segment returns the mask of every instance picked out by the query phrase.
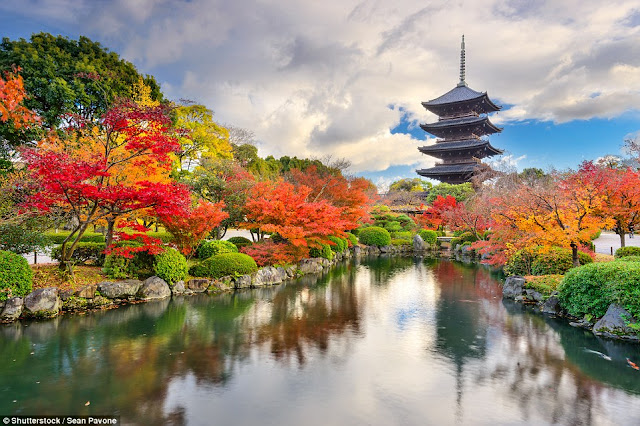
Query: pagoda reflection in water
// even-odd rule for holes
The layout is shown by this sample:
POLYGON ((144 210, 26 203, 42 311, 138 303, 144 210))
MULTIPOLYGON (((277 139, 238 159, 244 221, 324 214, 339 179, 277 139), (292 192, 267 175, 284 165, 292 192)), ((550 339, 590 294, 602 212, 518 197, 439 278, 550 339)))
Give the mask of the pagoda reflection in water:
POLYGON ((421 103, 425 108, 439 117, 437 122, 426 124, 421 124, 421 128, 427 132, 439 138, 434 145, 420 147, 418 151, 444 161, 430 168, 417 170, 418 175, 453 184, 469 182, 475 173, 481 166, 481 159, 503 153, 503 151, 492 146, 485 136, 495 133, 499 133, 502 129, 494 125, 488 118, 487 114, 498 111, 502 108, 493 103, 486 94, 470 89, 465 81, 465 51, 464 36, 462 36, 460 73, 460 81, 455 88, 435 99, 421 103))

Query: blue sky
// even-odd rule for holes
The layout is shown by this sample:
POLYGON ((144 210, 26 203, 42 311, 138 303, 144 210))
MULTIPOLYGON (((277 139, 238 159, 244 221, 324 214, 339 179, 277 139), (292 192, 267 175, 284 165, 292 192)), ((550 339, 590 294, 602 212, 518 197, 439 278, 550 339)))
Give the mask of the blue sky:
POLYGON ((472 89, 485 92, 504 109, 491 119, 505 130, 490 138, 494 146, 505 150, 501 167, 575 168, 580 162, 609 154, 620 154, 624 138, 640 131, 640 8, 636 0, 613 0, 606 2, 591 0, 497 0, 456 2, 429 0, 326 0, 322 2, 226 0, 27 0, 0 3, 0 35, 14 39, 43 31, 75 38, 84 34, 135 64, 140 71, 154 75, 170 99, 188 98, 209 106, 219 122, 254 131, 261 155, 348 158, 352 163, 351 172, 371 178, 382 187, 400 177, 416 177, 414 169, 432 166, 434 159, 420 154, 416 147, 432 142, 417 124, 437 119, 419 105, 452 89, 458 81, 460 34, 466 34, 467 82, 472 89))

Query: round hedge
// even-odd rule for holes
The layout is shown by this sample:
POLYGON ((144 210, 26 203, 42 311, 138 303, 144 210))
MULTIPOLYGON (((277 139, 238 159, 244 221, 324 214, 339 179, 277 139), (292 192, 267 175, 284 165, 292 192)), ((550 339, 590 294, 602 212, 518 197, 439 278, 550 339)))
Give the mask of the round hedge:
POLYGON ((198 265, 196 265, 189 270, 189 273, 194 276, 203 277, 218 278, 230 275, 243 275, 255 272, 258 268, 254 259, 247 255, 242 253, 224 253, 207 258, 198 265))
POLYGON ((336 236, 329 236, 328 239, 336 245, 330 245, 331 250, 334 252, 339 253, 337 252, 342 252, 347 248, 347 244, 346 240, 343 239, 336 236))
POLYGON ((347 238, 350 245, 348 246, 353 247, 358 245, 358 238, 352 233, 349 232, 345 233, 347 238))
POLYGON ((375 226, 362 229, 359 234, 359 239, 360 243, 370 246, 379 246, 377 247, 387 246, 391 244, 391 237, 389 233, 386 229, 380 227, 375 226))
POLYGON ((254 243, 249 239, 244 237, 238 236, 234 237, 230 237, 227 241, 232 243, 239 249, 242 247, 244 247, 252 245, 254 243))
POLYGON ((310 248, 309 253, 310 257, 315 258, 324 258, 330 260, 333 258, 333 252, 331 248, 328 244, 324 244, 320 243, 321 244, 321 248, 314 247, 310 248))
POLYGON ((640 247, 630 246, 626 246, 628 247, 622 247, 617 249, 615 253, 615 258, 621 258, 629 256, 640 256, 640 247))
MULTIPOLYGON (((504 272, 508 275, 538 275, 563 274, 573 267, 572 250, 565 248, 555 247, 544 249, 540 245, 519 250, 508 260, 504 268, 504 272)), ((578 255, 581 266, 593 262, 593 259, 586 253, 579 251, 578 255)))
POLYGON ((5 300, 11 297, 23 297, 30 293, 32 289, 33 276, 33 272, 27 261, 23 256, 7 251, 0 251, 0 300, 5 300))
POLYGON ((209 240, 201 243, 198 247, 196 251, 198 258, 203 260, 216 255, 224 253, 238 253, 238 248, 232 242, 220 240, 209 240))
POLYGON ((617 261, 632 262, 640 262, 640 256, 632 255, 631 256, 627 256, 616 259, 617 261))
POLYGON ((437 241, 437 232, 433 230, 428 230, 422 229, 418 233, 425 243, 429 244, 430 245, 435 245, 437 241))
POLYGON ((614 261, 612 262, 594 263, 572 269, 566 273, 558 289, 559 293, 558 297, 562 305, 571 315, 578 316, 589 314, 599 317, 603 316, 611 303, 616 303, 624 307, 636 318, 640 318, 640 262, 614 261))
POLYGON ((188 268, 186 258, 177 250, 173 248, 170 248, 155 257, 154 272, 156 275, 171 285, 186 278, 188 272, 188 268))

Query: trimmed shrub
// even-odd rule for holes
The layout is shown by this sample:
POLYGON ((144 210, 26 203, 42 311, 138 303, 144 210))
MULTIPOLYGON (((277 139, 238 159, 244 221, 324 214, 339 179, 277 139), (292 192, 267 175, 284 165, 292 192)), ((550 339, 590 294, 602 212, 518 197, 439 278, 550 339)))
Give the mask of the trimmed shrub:
POLYGON ((225 253, 216 255, 204 260, 198 265, 193 266, 189 271, 192 276, 218 278, 229 275, 244 275, 256 272, 258 268, 256 262, 248 255, 241 253, 225 253))
POLYGON ((0 302, 11 297, 23 297, 30 293, 32 289, 33 276, 33 272, 26 259, 20 255, 7 251, 0 251, 0 302))
MULTIPOLYGON (((70 258, 78 264, 83 264, 89 262, 94 265, 101 266, 105 263, 105 256, 104 252, 106 247, 105 243, 91 242, 79 242, 76 246, 72 255, 70 258)), ((60 261, 62 253, 60 244, 52 249, 51 253, 51 257, 56 260, 60 261)))
POLYGON ((391 239, 391 245, 396 246, 405 246, 412 245, 412 241, 407 239, 395 238, 393 239, 391 239))
POLYGON ((617 258, 621 258, 629 256, 640 256, 640 247, 630 246, 626 246, 628 247, 621 247, 616 250, 614 257, 617 258))
MULTIPOLYGON (((66 238, 70 235, 71 231, 61 231, 57 232, 52 231, 45 233, 45 235, 49 241, 53 244, 59 245, 63 243, 66 238)), ((81 238, 79 242, 87 242, 104 243, 105 239, 104 235, 100 233, 90 232, 85 232, 81 238)))
POLYGON ((612 261, 614 262, 594 263, 572 269, 566 273, 558 289, 559 293, 559 299, 562 305, 571 315, 579 316, 590 314, 596 317, 602 317, 611 303, 616 303, 624 307, 636 318, 640 318, 640 262, 612 261))
POLYGON ((310 248, 309 252, 309 256, 313 258, 324 258, 330 260, 332 260, 333 256, 333 252, 328 244, 324 244, 320 243, 321 244, 321 248, 315 247, 310 248))
POLYGON ((110 278, 115 279, 124 279, 129 277, 130 272, 130 267, 131 259, 126 258, 122 256, 114 254, 110 254, 105 257, 105 259, 102 270, 105 275, 110 278))
POLYGON ((348 232, 344 234, 346 234, 349 244, 350 247, 357 246, 358 244, 358 239, 353 233, 349 232, 348 232))
POLYGON ((563 278, 563 275, 546 275, 542 276, 538 276, 528 277, 525 284, 525 288, 530 288, 535 290, 544 295, 551 295, 558 287, 563 278))
POLYGON ((404 230, 404 229, 400 223, 401 222, 394 221, 390 221, 388 222, 387 222, 383 225, 385 229, 389 232, 400 232, 404 230))
POLYGON ((437 232, 433 230, 428 230, 422 229, 418 233, 424 241, 426 243, 430 245, 435 245, 438 240, 437 239, 437 232))
POLYGON ((159 239, 160 240, 164 243, 168 243, 173 241, 174 240, 174 236, 170 233, 167 231, 160 231, 156 232, 148 231, 150 232, 146 232, 146 235, 150 237, 159 239))
POLYGON ((173 248, 169 248, 162 253, 156 256, 155 257, 154 271, 156 275, 164 280, 171 286, 177 282, 186 278, 188 271, 186 258, 177 250, 173 248))
POLYGON ((232 237, 227 240, 226 241, 230 242, 236 246, 239 249, 243 247, 249 246, 253 244, 253 243, 250 239, 243 237, 239 236, 235 236, 237 237, 232 237))
POLYGON ((640 262, 640 256, 633 255, 631 256, 627 256, 616 259, 617 261, 632 262, 640 262))
MULTIPOLYGON (((519 250, 511 256, 504 267, 505 274, 510 275, 538 275, 563 274, 573 267, 572 254, 572 250, 564 248, 556 247, 545 249, 539 246, 534 246, 519 250)), ((592 263, 593 259, 586 253, 579 251, 578 254, 581 265, 592 263)))
POLYGON ((363 229, 360 231, 359 240, 362 244, 372 246, 376 246, 380 247, 390 245, 391 243, 391 238, 389 233, 386 229, 374 226, 363 229))
POLYGON ((212 256, 224 253, 237 253, 238 249, 232 242, 220 240, 209 240, 201 243, 198 247, 196 251, 198 258, 203 260, 208 258, 212 256))
POLYGON ((331 246, 330 244, 330 247, 332 251, 337 253, 339 252, 343 252, 346 248, 346 241, 343 239, 336 236, 329 236, 328 239, 336 245, 331 246))

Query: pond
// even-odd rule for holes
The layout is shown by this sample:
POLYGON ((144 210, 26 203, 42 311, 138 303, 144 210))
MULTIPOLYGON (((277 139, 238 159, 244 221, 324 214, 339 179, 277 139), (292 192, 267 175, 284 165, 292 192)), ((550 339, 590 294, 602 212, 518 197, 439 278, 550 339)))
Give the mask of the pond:
POLYGON ((640 364, 640 346, 599 339, 586 331, 568 326, 565 321, 534 314, 519 305, 501 299, 500 280, 485 268, 453 261, 404 257, 383 257, 342 264, 322 276, 307 276, 283 285, 231 294, 194 296, 127 306, 108 311, 66 316, 47 321, 0 326, 0 414, 120 415, 124 424, 253 425, 424 424, 523 424, 638 425, 640 420, 640 373, 629 366, 627 358, 640 364))

